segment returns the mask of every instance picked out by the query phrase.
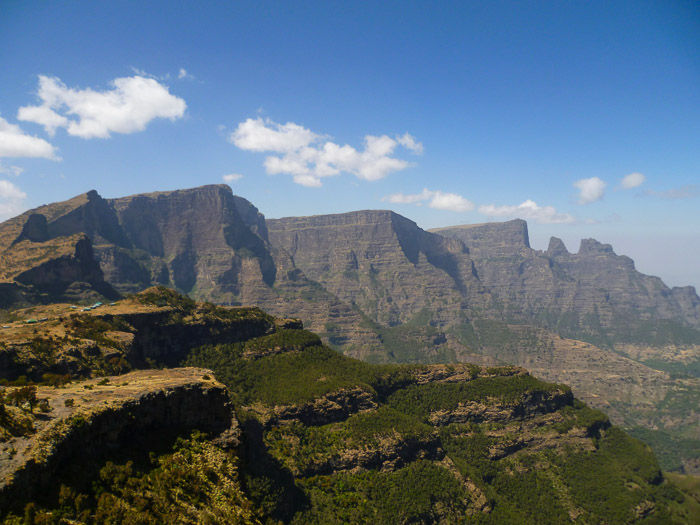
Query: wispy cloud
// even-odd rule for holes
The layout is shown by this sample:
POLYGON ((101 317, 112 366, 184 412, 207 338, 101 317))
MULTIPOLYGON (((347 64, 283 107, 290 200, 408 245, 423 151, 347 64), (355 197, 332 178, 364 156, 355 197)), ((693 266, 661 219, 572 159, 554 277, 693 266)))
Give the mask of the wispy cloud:
POLYGON ((180 68, 178 72, 177 78, 183 80, 181 79, 193 80, 195 77, 191 74, 184 68, 180 68))
POLYGON ((0 180, 0 219, 6 219, 16 215, 23 211, 23 202, 27 195, 14 184, 6 180, 0 180))
POLYGON ((527 200, 519 205, 507 205, 499 206, 491 204, 479 206, 478 211, 482 214, 491 217, 508 217, 526 219, 532 220, 538 223, 545 224, 572 223, 575 221, 574 217, 566 213, 559 213, 553 206, 540 206, 531 200, 527 200))
POLYGON ((24 172, 24 168, 17 166, 12 165, 6 166, 0 163, 0 174, 11 175, 16 177, 20 175, 24 172))
POLYGON ((470 211, 474 209, 474 204, 464 197, 458 194, 444 192, 437 190, 429 190, 426 188, 421 193, 415 194, 409 194, 397 193, 384 197, 382 201, 401 204, 415 204, 420 206, 427 201, 428 207, 435 209, 446 210, 458 212, 470 211))
POLYGON ((235 182, 242 179, 244 175, 236 173, 231 173, 233 174, 226 174, 222 176, 222 180, 227 183, 230 183, 235 182))
POLYGON ((694 198, 700 196, 700 187, 694 184, 690 184, 682 187, 663 191, 646 190, 644 194, 667 200, 673 200, 694 198))
POLYGON ((643 184, 646 178, 642 173, 634 172, 625 176, 622 180, 620 186, 624 189, 632 189, 638 187, 643 184))
POLYGON ((599 200, 603 197, 605 188, 608 184, 596 176, 591 178, 582 179, 575 182, 574 186, 579 189, 579 204, 585 205, 599 200))
POLYGON ((422 152, 422 144, 409 134, 394 138, 384 135, 378 136, 366 135, 364 142, 364 148, 361 152, 349 145, 339 145, 329 140, 329 136, 316 133, 300 125, 290 122, 282 124, 258 117, 241 122, 229 137, 229 141, 239 148, 248 151, 274 153, 265 158, 264 163, 267 174, 291 174, 296 183, 310 187, 320 187, 322 178, 338 175, 344 172, 352 174, 361 179, 371 181, 382 179, 392 172, 399 171, 412 165, 408 162, 392 156, 399 145, 415 153, 422 152))
POLYGON ((184 100, 171 94, 166 86, 159 83, 156 79, 138 75, 131 77, 116 78, 111 82, 112 90, 96 91, 90 88, 84 89, 69 88, 57 78, 40 75, 37 95, 42 104, 22 107, 18 110, 18 119, 43 125, 48 134, 52 136, 57 128, 65 128, 70 135, 87 139, 94 138, 109 138, 111 133, 128 134, 144 130, 151 121, 158 118, 164 118, 173 121, 183 117, 187 106, 184 100))
POLYGON ((55 147, 43 139, 25 134, 18 125, 12 124, 0 117, 0 157, 4 157, 19 158, 23 157, 46 158, 52 160, 61 160, 57 155, 55 147))

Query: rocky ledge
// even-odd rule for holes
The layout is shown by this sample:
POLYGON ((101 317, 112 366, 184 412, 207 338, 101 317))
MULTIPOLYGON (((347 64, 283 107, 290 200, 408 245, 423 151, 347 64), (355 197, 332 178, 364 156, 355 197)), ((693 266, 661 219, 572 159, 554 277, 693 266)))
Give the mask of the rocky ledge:
POLYGON ((238 423, 233 414, 226 388, 214 379, 211 371, 199 368, 180 368, 165 370, 144 370, 117 376, 78 382, 60 388, 37 387, 37 398, 48 402, 49 411, 33 417, 33 430, 23 435, 15 436, 0 444, 0 508, 9 505, 19 495, 25 499, 41 492, 64 463, 79 455, 82 460, 128 443, 136 435, 150 430, 183 429, 199 429, 217 436, 219 444, 231 447, 237 446, 239 437, 238 423))

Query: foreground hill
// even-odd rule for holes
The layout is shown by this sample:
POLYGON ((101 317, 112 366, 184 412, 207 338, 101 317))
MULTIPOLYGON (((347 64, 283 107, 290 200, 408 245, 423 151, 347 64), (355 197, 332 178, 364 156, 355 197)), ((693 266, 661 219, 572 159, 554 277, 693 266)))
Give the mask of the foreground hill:
MULTIPOLYGON (((250 202, 233 195, 228 185, 216 185, 106 200, 93 191, 64 202, 43 206, 0 224, 0 308, 68 300, 88 304, 162 283, 194 298, 227 305, 254 304, 275 315, 298 317, 325 342, 345 354, 370 362, 512 364, 525 367, 544 380, 571 384, 577 396, 653 444, 666 468, 700 473, 700 333, 698 329, 700 301, 692 288, 667 288, 659 279, 636 272, 632 260, 593 240, 584 240, 578 253, 572 254, 555 238, 546 252, 531 249, 525 221, 459 226, 427 232, 408 219, 389 211, 364 211, 332 215, 266 220, 250 202)), ((0 314, 0 318, 11 320, 14 313, 0 314)), ((34 317, 45 317, 38 306, 34 317)))
POLYGON ((275 319, 254 308, 222 308, 194 302, 165 289, 151 289, 126 301, 78 313, 66 305, 45 305, 47 320, 36 324, 16 322, 3 334, 3 362, 13 361, 12 372, 2 368, 8 380, 41 373, 45 384, 36 387, 6 386, 3 393, 0 498, 4 522, 71 522, 77 523, 114 522, 164 523, 176 518, 185 523, 253 523, 277 520, 290 523, 451 523, 466 520, 476 523, 691 523, 694 500, 663 477, 651 450, 609 423, 605 415, 576 400, 567 386, 539 381, 517 367, 486 368, 473 365, 373 365, 347 358, 324 346, 316 335, 302 330, 299 321, 275 319), (70 377, 44 371, 69 367, 86 346, 94 360, 83 362, 70 377), (103 358, 117 352, 124 374, 104 377, 103 358), (131 371, 126 370, 175 360, 192 368, 131 371), (28 337, 23 359, 6 357, 28 337))

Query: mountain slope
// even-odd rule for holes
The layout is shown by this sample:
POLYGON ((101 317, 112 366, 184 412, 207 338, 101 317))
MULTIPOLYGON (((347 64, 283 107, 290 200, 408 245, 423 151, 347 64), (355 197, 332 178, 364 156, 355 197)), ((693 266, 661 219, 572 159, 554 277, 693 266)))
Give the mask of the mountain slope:
MULTIPOLYGON (((164 288, 148 290, 116 305, 72 314, 68 305, 48 305, 49 321, 35 325, 37 338, 66 346, 66 352, 55 349, 56 360, 70 360, 75 341, 56 337, 61 332, 92 338, 100 353, 114 352, 117 332, 131 335, 131 345, 116 345, 129 355, 146 339, 152 356, 178 355, 185 365, 207 366, 228 389, 231 400, 209 370, 198 368, 147 370, 94 379, 63 378, 62 388, 39 384, 34 393, 38 413, 20 408, 23 400, 32 398, 26 387, 7 386, 0 422, 6 444, 0 457, 0 498, 6 497, 0 515, 8 523, 24 521, 121 522, 255 523, 276 520, 288 523, 428 523, 468 521, 476 523, 682 523, 692 519, 683 506, 687 497, 663 477, 650 450, 609 423, 605 416, 575 400, 568 386, 541 382, 517 367, 484 368, 472 365, 372 365, 337 354, 294 321, 275 319, 257 309, 216 307, 192 301, 164 288), (174 336, 185 344, 174 350, 167 342, 174 336)), ((9 332, 0 332, 7 344, 23 334, 20 322, 9 332)))

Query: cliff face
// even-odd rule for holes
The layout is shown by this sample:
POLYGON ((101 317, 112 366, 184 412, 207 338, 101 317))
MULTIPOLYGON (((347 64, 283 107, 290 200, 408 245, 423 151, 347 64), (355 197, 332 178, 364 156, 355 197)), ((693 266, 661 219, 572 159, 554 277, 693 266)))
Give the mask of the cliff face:
POLYGON ((41 387, 37 393, 54 410, 34 422, 34 434, 13 437, 0 452, 0 507, 9 508, 18 500, 30 500, 53 484, 57 472, 69 462, 84 461, 98 457, 106 451, 127 444, 136 435, 156 429, 162 432, 167 429, 185 430, 194 428, 218 434, 226 433, 227 445, 237 445, 240 432, 226 391, 223 385, 212 379, 212 371, 196 368, 138 371, 105 380, 94 380, 60 389, 41 387), (73 400, 68 407, 65 402, 69 399, 73 400))
MULTIPOLYGON (((110 286, 122 293, 138 291, 154 284, 165 284, 197 298, 225 304, 256 304, 278 315, 298 315, 328 340, 359 357, 377 357, 386 341, 380 330, 410 323, 447 329, 463 324, 466 319, 485 317, 541 324, 564 334, 606 344, 649 337, 661 339, 682 331, 682 325, 700 328, 700 299, 691 287, 668 289, 660 279, 637 272, 631 259, 616 255, 611 247, 587 238, 576 255, 568 253, 562 242, 554 237, 545 253, 530 248, 526 223, 522 220, 452 227, 426 232, 411 221, 390 211, 365 211, 313 217, 294 217, 267 221, 253 205, 222 184, 191 189, 103 200, 94 190, 65 202, 39 207, 0 225, 0 256, 2 282, 0 304, 8 305, 18 301, 55 300, 114 294, 110 286)), ((445 351, 454 356, 464 354, 464 348, 447 332, 445 351)))
POLYGON ((583 239, 578 253, 570 255, 560 239, 552 238, 548 250, 544 252, 530 249, 526 223, 520 219, 508 222, 461 226, 432 230, 441 235, 462 241, 470 251, 480 279, 509 310, 511 315, 522 321, 536 319, 573 336, 596 335, 614 340, 634 336, 619 325, 623 323, 637 325, 641 322, 667 320, 700 328, 699 299, 692 287, 670 289, 658 278, 638 273, 631 258, 616 255, 611 246, 592 239, 583 239))
POLYGON ((391 326, 406 322, 425 309, 431 310, 438 319, 454 317, 467 298, 472 300, 467 306, 484 306, 486 292, 477 278, 468 252, 461 243, 442 238, 424 231, 411 221, 390 211, 362 211, 345 214, 268 220, 268 228, 271 243, 284 249, 292 258, 296 267, 343 301, 355 305, 377 322, 391 326))
MULTIPOLYGON (((2 224, 0 235, 0 248, 5 258, 21 260, 20 248, 35 249, 38 244, 59 243, 85 251, 74 239, 76 235, 88 236, 100 268, 89 268, 83 263, 84 275, 74 274, 73 280, 93 283, 95 270, 104 273, 104 279, 121 292, 134 292, 154 284, 165 284, 179 289, 196 297, 223 303, 235 303, 251 289, 271 286, 275 279, 275 266, 266 241, 265 225, 256 209, 244 199, 234 197, 228 186, 218 185, 186 190, 138 195, 116 199, 104 199, 93 191, 65 202, 44 206, 2 224)), ((25 257, 23 271, 35 274, 36 257, 25 257)), ((47 253, 39 265, 56 258, 47 253)))

